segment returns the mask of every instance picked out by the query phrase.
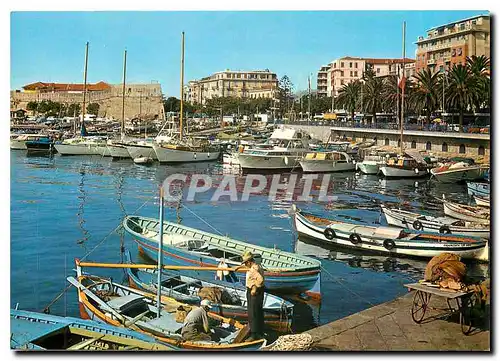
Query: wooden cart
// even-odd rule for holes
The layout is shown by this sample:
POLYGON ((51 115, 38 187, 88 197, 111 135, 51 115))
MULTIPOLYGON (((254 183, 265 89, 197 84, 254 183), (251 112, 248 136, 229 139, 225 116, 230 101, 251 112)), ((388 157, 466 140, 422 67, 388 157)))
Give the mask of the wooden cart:
POLYGON ((459 312, 461 329, 464 335, 468 335, 472 329, 473 317, 472 310, 478 299, 473 291, 468 292, 444 289, 430 286, 418 283, 404 284, 409 290, 416 290, 413 300, 411 312, 412 318, 416 323, 421 323, 428 309, 444 311, 449 311, 453 314, 459 312), (430 300, 432 295, 446 298, 448 309, 430 307, 430 300))

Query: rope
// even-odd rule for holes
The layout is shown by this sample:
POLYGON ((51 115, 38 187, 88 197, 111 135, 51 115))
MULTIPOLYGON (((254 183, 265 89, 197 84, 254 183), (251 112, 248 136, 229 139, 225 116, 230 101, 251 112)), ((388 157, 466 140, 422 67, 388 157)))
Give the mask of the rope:
POLYGON ((224 236, 224 234, 211 225, 202 218, 192 211, 191 211, 184 203, 183 208, 187 210, 212 229, 218 233, 222 236, 224 236))
POLYGON ((277 340, 271 345, 267 348, 264 349, 267 351, 308 351, 312 349, 313 342, 313 338, 310 334, 306 333, 302 333, 300 334, 279 336, 277 340))

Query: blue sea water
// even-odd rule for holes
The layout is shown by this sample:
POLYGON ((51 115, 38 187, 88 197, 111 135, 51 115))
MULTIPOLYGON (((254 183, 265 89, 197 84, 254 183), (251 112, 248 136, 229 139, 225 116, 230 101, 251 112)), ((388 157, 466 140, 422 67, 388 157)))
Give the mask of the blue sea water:
MULTIPOLYGON (((176 173, 193 174, 212 174, 216 178, 225 172, 222 166, 215 163, 191 164, 176 166, 154 164, 150 167, 135 165, 131 160, 115 161, 109 158, 76 156, 72 157, 27 157, 24 151, 11 151, 11 287, 10 304, 26 310, 41 311, 68 285, 65 277, 74 275, 75 259, 86 256, 86 260, 100 262, 121 262, 120 244, 131 250, 134 260, 139 258, 136 245, 130 237, 116 230, 126 214, 158 217, 158 188, 167 175, 176 173)), ((285 200, 269 201, 265 195, 252 195, 248 202, 210 201, 211 193, 198 196, 195 202, 183 202, 179 205, 167 204, 165 215, 166 219, 211 232, 218 231, 240 240, 317 257, 322 260, 321 305, 312 306, 295 301, 294 330, 301 331, 338 319, 380 303, 388 301, 407 292, 403 284, 420 279, 427 261, 365 254, 330 248, 297 238, 288 211, 292 202, 285 200)), ((467 201, 465 185, 441 185, 425 180, 386 180, 371 176, 344 173, 332 175, 330 194, 339 197, 334 202, 324 203, 316 201, 298 204, 301 208, 329 217, 337 217, 374 224, 386 224, 380 212, 380 203, 398 205, 402 203, 429 214, 442 215, 441 204, 434 198, 444 194, 458 201, 467 201)), ((50 307, 51 314, 79 317, 76 291, 71 288, 50 307)), ((124 279, 123 270, 89 269, 88 271, 120 281, 124 279)), ((488 265, 470 264, 469 272, 481 276, 488 276, 488 265)))

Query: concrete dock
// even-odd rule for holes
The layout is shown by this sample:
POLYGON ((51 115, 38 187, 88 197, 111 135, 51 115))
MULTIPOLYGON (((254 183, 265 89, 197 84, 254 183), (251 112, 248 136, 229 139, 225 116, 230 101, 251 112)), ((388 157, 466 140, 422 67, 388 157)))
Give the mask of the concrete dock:
MULTIPOLYGON (((313 337, 315 350, 334 351, 490 351, 490 321, 489 304, 486 306, 486 318, 467 336, 461 332, 458 315, 451 315, 444 311, 428 310, 422 323, 418 324, 413 321, 411 315, 411 309, 414 291, 392 301, 384 303, 314 329, 307 331, 313 337)), ((445 308, 447 303, 444 298, 433 297, 430 304, 432 307, 445 308)))

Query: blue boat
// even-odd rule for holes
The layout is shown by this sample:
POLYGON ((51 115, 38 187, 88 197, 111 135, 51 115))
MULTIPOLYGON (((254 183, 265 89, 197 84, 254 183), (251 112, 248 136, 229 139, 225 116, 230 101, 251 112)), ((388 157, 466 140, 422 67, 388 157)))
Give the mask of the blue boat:
POLYGON ((42 136, 36 139, 32 140, 30 140, 25 142, 28 154, 39 153, 51 153, 54 149, 54 141, 48 136, 42 136))
MULTIPOLYGON (((167 265, 217 267, 222 259, 228 267, 234 267, 241 264, 243 252, 248 251, 253 253, 256 259, 264 268, 266 291, 277 292, 296 294, 304 293, 314 299, 320 299, 320 282, 321 262, 312 258, 276 249, 267 248, 198 230, 178 224, 165 221, 163 225, 163 262, 167 265)), ((126 216, 123 222, 124 230, 131 235, 139 246, 139 250, 153 260, 157 259, 158 255, 159 223, 158 219, 135 216, 126 216)), ((182 272, 187 276, 210 281, 216 279, 216 271, 207 271, 187 270, 182 272)), ((234 279, 225 279, 230 282, 245 282, 245 271, 240 271, 233 273, 234 279)))
POLYGON ((467 182, 467 190, 469 195, 472 196, 477 195, 475 196, 488 197, 490 196, 490 183, 469 182, 467 182))
POLYGON ((11 349, 28 351, 58 350, 75 351, 134 351, 139 350, 158 351, 181 350, 159 342, 151 336, 131 330, 117 327, 90 320, 85 320, 69 317, 64 317, 22 310, 10 309, 11 326, 10 333, 10 345, 11 349))

